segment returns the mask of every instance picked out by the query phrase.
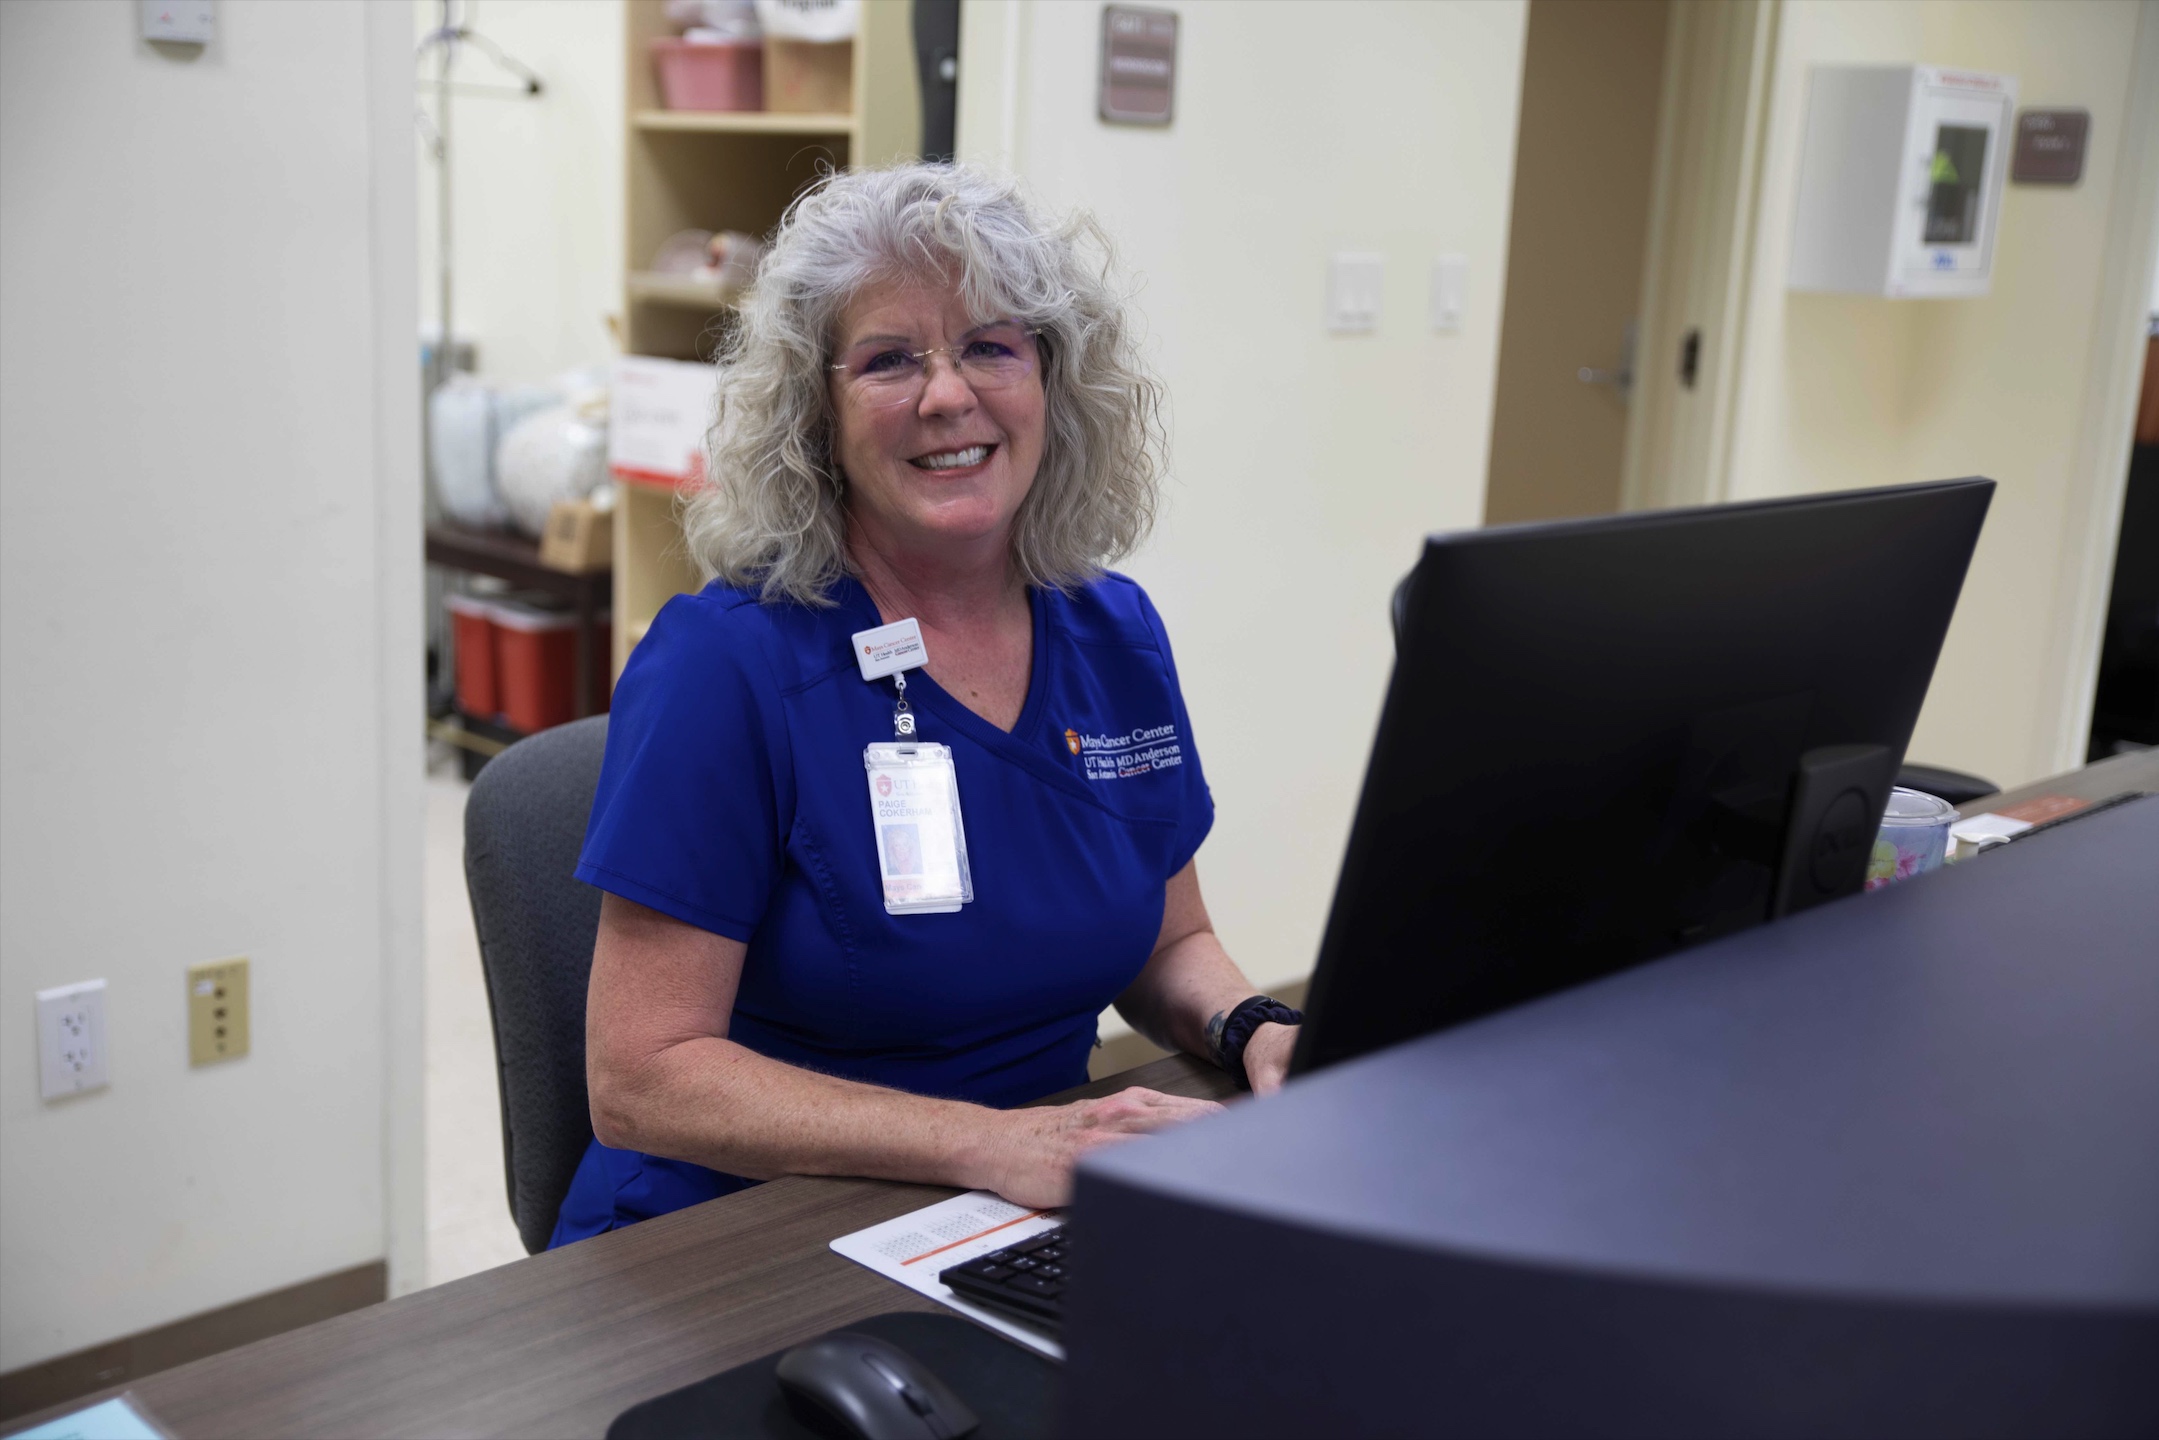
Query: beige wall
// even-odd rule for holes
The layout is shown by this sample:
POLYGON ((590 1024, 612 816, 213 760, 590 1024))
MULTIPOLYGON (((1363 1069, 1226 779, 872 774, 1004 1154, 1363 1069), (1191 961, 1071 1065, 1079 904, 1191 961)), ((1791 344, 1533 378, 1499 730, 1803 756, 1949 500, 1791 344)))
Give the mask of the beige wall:
POLYGON ((1579 368, 1620 369, 1625 331, 1638 314, 1665 55, 1668 0, 1530 0, 1485 521, 1495 523, 1608 513, 1619 509, 1628 402, 1623 390, 1581 382, 1579 368))
POLYGON ((2066 754, 2054 726, 2062 704, 2050 688, 2065 644, 2055 607, 2074 548, 2075 464, 2092 373, 2101 284, 2140 10, 2129 0, 1876 0, 1786 0, 1778 36, 1728 493, 1734 500, 1982 473, 2001 483, 1914 741, 1912 755, 2014 784, 2080 760, 2081 744, 2066 754), (2083 181, 2075 187, 2010 185, 2004 198, 1991 294, 1974 300, 1902 301, 1788 293, 1784 287, 1809 66, 1919 62, 2015 74, 2021 106, 2084 106, 2094 116, 2083 181))
POLYGON ((1175 124, 1165 129, 1107 126, 1095 118, 1099 5, 1029 5, 1018 16, 1000 0, 969 0, 964 13, 959 149, 969 159, 1012 162, 1053 205, 1091 205, 1118 238, 1140 289, 1135 303, 1171 397, 1175 472, 1156 539, 1127 566, 1153 594, 1170 629, 1219 816, 1198 864, 1224 940, 1257 982, 1272 983, 1307 973, 1317 946, 1391 659, 1386 601, 1429 530, 1475 525, 1482 511, 1524 26, 1523 4, 1183 3, 1175 124), (1328 335, 1321 326, 1327 253, 1334 248, 1379 250, 1387 258, 1382 323, 1376 335, 1328 335), (1434 335, 1426 321, 1430 262, 1448 251, 1469 257, 1467 317, 1461 334, 1434 335))
MULTIPOLYGON (((606 364, 615 352, 605 317, 621 308, 625 16, 618 0, 487 0, 469 11, 476 30, 538 73, 546 88, 536 100, 461 93, 452 98, 454 325, 459 338, 477 342, 480 373, 503 382, 543 382, 572 367, 606 364)), ((416 140, 420 206, 421 324, 438 330, 436 168, 430 147, 416 140)), ((515 80, 472 46, 461 47, 453 75, 473 85, 512 85, 515 80)), ((440 23, 441 0, 411 0, 417 37, 440 23)), ((415 102, 431 115, 437 103, 430 83, 415 102)), ((431 57, 418 72, 432 83, 436 67, 431 57)))
POLYGON ((421 1277, 419 1076, 420 558, 409 31, 404 10, 354 1, 219 0, 216 40, 200 53, 143 42, 132 0, 7 0, 0 21, 0 795, 0 1371, 18 1367, 388 1255, 395 1285, 421 1277), (39 1099, 33 1016, 36 990, 101 976, 107 983, 110 1088, 51 1102, 39 1099), (185 967, 236 954, 251 956, 252 1053, 198 1070, 187 1065, 185 967))

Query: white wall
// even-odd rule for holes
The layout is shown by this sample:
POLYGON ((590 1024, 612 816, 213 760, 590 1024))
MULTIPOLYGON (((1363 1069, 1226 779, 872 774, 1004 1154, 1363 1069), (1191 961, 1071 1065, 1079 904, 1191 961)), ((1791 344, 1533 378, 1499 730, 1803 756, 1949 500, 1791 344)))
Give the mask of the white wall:
MULTIPOLYGON (((2001 482, 1911 750, 1915 758, 1965 768, 2011 785, 2081 762, 2082 737, 2061 734, 2063 648, 2096 643, 2097 634, 2065 634, 2057 596, 2080 587, 2080 475, 2091 387, 2116 383, 2094 360, 2117 317, 2101 299, 2138 35, 2134 0, 1892 0, 1860 6, 1833 0, 1786 0, 1779 30, 1735 428, 1730 498, 1749 498, 1984 473, 2001 482), (1975 300, 1905 301, 1788 293, 1785 283, 1809 71, 1816 64, 1934 63, 2017 75, 2020 106, 2083 106, 2093 114, 2083 181, 2074 187, 2010 185, 2004 195, 1991 293, 1975 300)), ((2139 289, 2146 260, 2133 260, 2139 289)), ((2126 429, 2115 473, 2126 463, 2126 429)))
POLYGON ((405 10, 350 1, 220 0, 217 40, 200 55, 141 41, 133 0, 8 0, 0 24, 0 885, 0 1371, 386 1255, 397 1278, 418 1273, 417 928, 420 759, 419 557, 409 29, 405 10), (95 976, 108 980, 111 1088, 48 1105, 37 1094, 33 991, 95 976), (253 1054, 199 1071, 187 1066, 183 967, 236 953, 253 959, 253 1054))
MULTIPOLYGON (((545 88, 537 99, 458 93, 451 101, 453 324, 459 338, 477 341, 479 370, 494 380, 542 382, 573 366, 604 365, 616 351, 605 318, 621 309, 623 221, 624 15, 618 0, 462 0, 458 8, 478 32, 539 74, 545 88)), ((439 330, 436 167, 430 146, 418 142, 422 324, 439 330)), ((472 86, 516 85, 516 80, 472 46, 463 46, 452 74, 472 86)), ((416 38, 440 24, 441 0, 412 0, 416 38)), ((431 56, 419 69, 429 83, 417 103, 433 114, 435 62, 431 56)))
POLYGON ((1219 817, 1198 862, 1211 911, 1230 951, 1262 985, 1307 974, 1314 958, 1391 661, 1386 601, 1429 530, 1476 525, 1483 506, 1526 9, 1523 4, 1182 3, 1175 124, 1159 130, 1101 124, 1095 94, 1100 5, 969 0, 963 12, 960 151, 968 159, 1014 165, 1052 205, 1091 207, 1120 241, 1171 404, 1175 472, 1155 540, 1127 566, 1151 591, 1169 626, 1219 817), (1380 250, 1386 258, 1383 324, 1376 335, 1332 336, 1321 328, 1326 257, 1335 248, 1380 250), (1448 251, 1469 257, 1467 322, 1459 335, 1433 335, 1425 321, 1429 264, 1448 251))

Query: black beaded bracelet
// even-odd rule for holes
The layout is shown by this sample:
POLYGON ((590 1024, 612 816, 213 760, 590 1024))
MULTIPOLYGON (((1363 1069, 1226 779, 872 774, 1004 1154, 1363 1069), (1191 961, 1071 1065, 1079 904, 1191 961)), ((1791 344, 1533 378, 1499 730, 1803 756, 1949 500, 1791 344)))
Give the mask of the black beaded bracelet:
POLYGON ((1206 1031, 1210 1052, 1215 1063, 1230 1074, 1240 1089, 1250 1089, 1250 1082, 1243 1063, 1244 1051, 1251 1036, 1261 1024, 1272 1023, 1296 1025, 1303 1021, 1302 1012, 1264 995, 1253 995, 1226 1012, 1218 1012, 1208 1023, 1206 1031))

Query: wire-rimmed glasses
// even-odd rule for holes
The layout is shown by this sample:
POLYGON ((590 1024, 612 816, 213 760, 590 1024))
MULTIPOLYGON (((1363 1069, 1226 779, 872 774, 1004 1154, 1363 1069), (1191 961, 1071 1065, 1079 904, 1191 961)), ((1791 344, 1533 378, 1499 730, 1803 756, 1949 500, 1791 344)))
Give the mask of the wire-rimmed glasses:
POLYGON ((872 340, 857 345, 829 369, 840 373, 852 394, 868 407, 881 408, 918 402, 926 386, 930 356, 944 354, 974 391, 981 393, 1007 389, 1032 375, 1040 362, 1036 338, 1041 332, 1010 320, 994 322, 969 332, 952 345, 913 351, 896 342, 872 340))

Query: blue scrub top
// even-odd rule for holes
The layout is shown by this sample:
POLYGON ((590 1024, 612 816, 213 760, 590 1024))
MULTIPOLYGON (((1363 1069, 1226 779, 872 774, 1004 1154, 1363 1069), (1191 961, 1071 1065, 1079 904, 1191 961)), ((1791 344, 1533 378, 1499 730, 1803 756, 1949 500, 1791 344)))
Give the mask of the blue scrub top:
MULTIPOLYGON (((1035 645, 1028 697, 1012 733, 1000 732, 918 670, 907 676, 920 739, 952 747, 975 898, 957 913, 890 915, 884 910, 862 750, 893 737, 894 685, 861 679, 850 636, 882 623, 867 593, 851 577, 838 582, 830 609, 758 601, 754 593, 720 584, 669 601, 631 657, 615 692, 604 765, 577 875, 582 881, 748 945, 728 1038, 774 1059, 881 1086, 1007 1108, 1083 1082, 1099 1012, 1131 983, 1150 956, 1162 922, 1166 882, 1192 860, 1214 815, 1164 630, 1150 601, 1135 582, 1113 573, 1073 593, 1030 592, 1035 645)), ((558 1245, 734 1191, 752 1183, 689 1163, 592 1143, 575 1176, 550 1244, 558 1245)))

